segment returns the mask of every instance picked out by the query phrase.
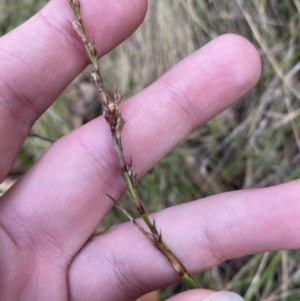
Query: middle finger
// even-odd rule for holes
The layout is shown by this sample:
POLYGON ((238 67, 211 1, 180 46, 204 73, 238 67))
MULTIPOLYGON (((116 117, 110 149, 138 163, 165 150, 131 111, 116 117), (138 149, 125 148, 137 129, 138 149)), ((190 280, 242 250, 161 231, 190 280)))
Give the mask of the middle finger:
MULTIPOLYGON (((106 192, 117 199, 125 189, 111 142, 110 132, 102 116, 56 142, 28 173, 6 194, 1 205, 3 222, 7 229, 11 220, 17 220, 18 225, 26 225, 35 231, 34 238, 41 248, 47 247, 47 237, 54 237, 57 244, 73 256, 88 238, 113 204, 106 196, 106 192)), ((139 175, 143 174, 164 156, 196 126, 205 122, 240 98, 252 88, 258 80, 260 72, 260 62, 256 50, 247 40, 234 35, 225 35, 216 39, 178 64, 152 85, 132 98, 121 106, 122 113, 127 121, 123 132, 124 150, 127 157, 131 155, 139 175)))

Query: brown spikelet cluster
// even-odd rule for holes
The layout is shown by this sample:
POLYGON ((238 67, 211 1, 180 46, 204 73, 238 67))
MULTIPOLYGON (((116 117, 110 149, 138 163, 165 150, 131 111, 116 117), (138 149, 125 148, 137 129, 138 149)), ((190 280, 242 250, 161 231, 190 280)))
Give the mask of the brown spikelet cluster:
POLYGON ((162 239, 162 236, 160 232, 159 233, 156 226, 155 219, 153 222, 153 226, 152 233, 147 232, 120 204, 109 195, 108 196, 121 210, 127 217, 144 235, 151 243, 154 247, 160 251, 169 261, 172 265, 176 272, 182 277, 187 276, 192 277, 181 262, 165 244, 162 239))
POLYGON ((150 233, 145 230, 129 213, 110 196, 108 195, 113 201, 153 245, 158 250, 165 256, 181 278, 189 288, 198 288, 200 286, 187 270, 178 258, 174 254, 163 240, 162 235, 157 229, 155 222, 151 222, 145 210, 137 191, 137 175, 131 159, 130 159, 129 163, 126 163, 123 152, 121 136, 122 130, 125 122, 119 110, 119 106, 122 99, 122 94, 115 86, 113 96, 111 98, 105 91, 97 58, 97 51, 94 39, 88 40, 82 19, 80 13, 80 5, 79 0, 69 0, 69 3, 74 13, 75 18, 71 23, 74 30, 83 42, 87 54, 90 60, 93 69, 90 74, 92 82, 100 94, 103 113, 111 131, 113 144, 119 163, 122 175, 127 186, 128 192, 135 204, 137 211, 142 218, 149 229, 150 233))

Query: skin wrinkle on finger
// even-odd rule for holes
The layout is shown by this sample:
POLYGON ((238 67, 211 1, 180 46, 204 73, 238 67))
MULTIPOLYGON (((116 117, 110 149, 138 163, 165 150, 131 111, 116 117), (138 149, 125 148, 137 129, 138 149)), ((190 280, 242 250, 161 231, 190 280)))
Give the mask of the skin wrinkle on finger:
MULTIPOLYGON (((82 43, 73 31, 68 21, 73 19, 73 15, 67 1, 52 0, 37 14, 21 26, 1 38, 0 83, 0 128, 5 134, 0 137, 0 143, 2 147, 0 153, 1 158, 5 156, 6 160, 0 161, 0 181, 5 177, 17 153, 35 120, 44 112, 66 87, 84 68, 87 64, 87 60, 82 43), (7 138, 17 132, 12 141, 7 138)), ((129 0, 123 1, 90 1, 88 5, 84 5, 85 0, 81 0, 84 7, 83 12, 89 33, 94 34, 99 56, 103 55, 125 39, 134 31, 144 18, 147 6, 146 0, 133 1, 129 0)))
MULTIPOLYGON (((300 205, 298 200, 300 180, 273 187, 224 193, 201 200, 169 208, 150 216, 156 220, 164 238, 193 274, 214 266, 221 261, 256 253, 284 249, 296 249, 300 247, 300 240, 299 236, 300 224, 298 217, 300 210, 300 205), (211 239, 219 244, 223 254, 219 257, 211 253, 211 239), (210 230, 209 238, 204 234, 201 224, 205 224, 210 230), (182 220, 179 225, 176 220, 182 220)), ((140 284, 144 283, 146 290, 138 292, 136 297, 145 293, 168 285, 177 280, 177 276, 169 265, 155 249, 148 245, 146 241, 135 227, 130 222, 115 227, 99 236, 95 236, 84 248, 72 263, 69 271, 70 287, 75 300, 85 300, 84 296, 77 298, 77 290, 82 292, 84 287, 90 294, 94 294, 94 300, 117 300, 131 288, 120 285, 115 269, 110 269, 106 255, 117 258, 121 266, 129 269, 121 272, 128 278, 133 279, 137 277, 140 284), (116 290, 111 292, 106 284, 107 280, 116 290), (89 287, 89 276, 95 280, 89 287), (101 277, 96 280, 101 270, 101 277), (122 261, 127 264, 122 266, 122 261)), ((121 299, 125 301, 133 299, 121 299)))
MULTIPOLYGON (((110 194, 117 198, 124 187, 121 177, 117 170, 107 170, 106 162, 116 161, 108 129, 101 117, 80 128, 61 139, 52 146, 26 175, 5 195, 1 205, 3 222, 9 224, 11 215, 17 212, 18 216, 25 218, 23 222, 30 226, 30 214, 35 216, 33 227, 37 231, 36 235, 44 235, 38 229, 43 229, 60 233, 57 238, 63 246, 73 254, 81 247, 113 204, 107 197, 106 193, 110 194), (46 227, 39 227, 39 223, 44 223, 47 215, 47 222, 46 227), (21 203, 17 195, 24 195, 21 203), (28 199, 27 195, 33 195, 36 199, 28 199), (82 144, 87 147, 82 151, 82 144), (91 151, 88 156, 88 147, 91 151), (91 170, 91 166, 97 166, 91 170), (103 176, 105 181, 101 183, 103 176), (106 183, 112 183, 108 187, 106 183)), ((231 68, 237 69, 236 64, 249 76, 244 78, 248 83, 248 91, 255 83, 253 78, 259 79, 260 65, 259 59, 252 45, 242 38, 234 35, 228 35, 219 37, 203 48, 190 56, 169 71, 158 81, 123 104, 121 110, 127 120, 123 137, 125 154, 132 156, 139 176, 143 174, 172 149, 176 145, 192 130, 191 125, 184 122, 179 107, 173 105, 176 95, 164 94, 164 86, 170 84, 182 73, 189 71, 185 86, 181 83, 183 91, 177 94, 183 95, 189 92, 189 97, 183 101, 190 110, 199 111, 199 119, 203 122, 209 119, 211 114, 217 114, 244 95, 237 93, 238 88, 232 75, 233 82, 227 84, 228 91, 225 98, 223 92, 219 95, 215 94, 213 99, 201 99, 197 97, 203 89, 215 91, 227 76, 227 72, 232 73, 231 68), (209 53, 213 53, 212 48, 220 44, 230 44, 236 51, 237 60, 226 68, 222 68, 223 74, 216 70, 219 75, 214 81, 210 80, 211 86, 201 85, 203 74, 201 67, 201 59, 197 56, 207 55, 205 48, 209 53), (249 60, 257 66, 255 76, 247 71, 249 60), (201 102, 212 102, 211 110, 207 113, 201 109, 206 106, 201 102), (241 47, 244 47, 244 52, 251 54, 254 58, 247 57, 246 62, 243 56, 237 55, 242 52, 241 47), (191 61, 198 64, 188 68, 191 61), (200 84, 194 85, 196 79, 200 84)), ((247 84, 238 82, 242 89, 241 93, 245 93, 244 86, 247 84)), ((226 61, 226 54, 223 50, 222 60, 226 61)))

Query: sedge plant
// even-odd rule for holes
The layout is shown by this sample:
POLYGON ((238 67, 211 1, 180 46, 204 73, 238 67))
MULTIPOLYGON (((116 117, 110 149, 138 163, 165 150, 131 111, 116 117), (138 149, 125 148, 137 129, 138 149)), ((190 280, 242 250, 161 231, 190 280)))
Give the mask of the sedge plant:
POLYGON ((74 13, 75 17, 71 24, 74 30, 81 39, 83 43, 92 67, 92 71, 90 74, 92 82, 100 94, 103 114, 110 128, 113 144, 119 163, 122 175, 127 187, 128 192, 135 205, 137 211, 151 232, 148 232, 119 204, 111 196, 107 195, 123 212, 128 218, 142 233, 152 244, 157 249, 165 256, 186 285, 190 289, 201 287, 200 286, 193 276, 188 271, 183 264, 170 249, 162 238, 162 234, 158 230, 156 226, 155 221, 151 221, 142 203, 137 190, 137 174, 133 166, 132 160, 127 164, 124 157, 121 135, 125 122, 119 110, 119 106, 122 96, 121 92, 115 87, 114 90, 113 97, 110 97, 105 90, 97 58, 97 51, 94 39, 88 40, 84 24, 80 12, 80 0, 69 0, 69 3, 74 13))

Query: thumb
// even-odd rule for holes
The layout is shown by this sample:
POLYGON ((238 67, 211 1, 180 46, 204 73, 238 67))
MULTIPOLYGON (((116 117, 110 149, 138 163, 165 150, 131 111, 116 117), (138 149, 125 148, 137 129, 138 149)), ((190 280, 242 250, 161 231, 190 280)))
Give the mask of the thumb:
POLYGON ((211 294, 203 299, 199 299, 199 301, 201 300, 206 301, 245 301, 242 297, 237 294, 232 292, 222 291, 220 292, 215 292, 211 294))
POLYGON ((231 292, 222 291, 220 292, 216 292, 208 290, 198 289, 194 289, 196 290, 191 290, 177 295, 165 301, 245 301, 244 299, 235 293, 231 292))

